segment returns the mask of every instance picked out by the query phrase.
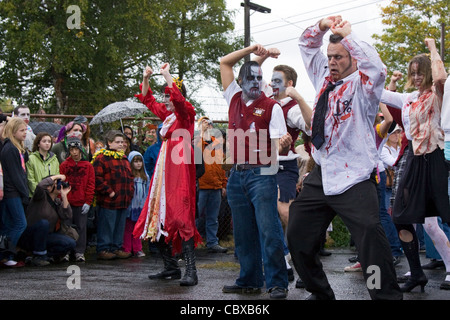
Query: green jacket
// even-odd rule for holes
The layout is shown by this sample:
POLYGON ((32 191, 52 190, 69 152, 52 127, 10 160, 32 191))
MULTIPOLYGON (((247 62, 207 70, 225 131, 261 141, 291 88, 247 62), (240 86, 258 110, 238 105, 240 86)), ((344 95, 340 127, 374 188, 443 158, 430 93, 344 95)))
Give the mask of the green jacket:
POLYGON ((50 175, 56 175, 60 173, 59 168, 59 162, 56 156, 53 152, 49 152, 48 156, 45 161, 37 150, 29 155, 29 159, 26 165, 29 190, 30 197, 32 197, 37 185, 41 180, 50 175))

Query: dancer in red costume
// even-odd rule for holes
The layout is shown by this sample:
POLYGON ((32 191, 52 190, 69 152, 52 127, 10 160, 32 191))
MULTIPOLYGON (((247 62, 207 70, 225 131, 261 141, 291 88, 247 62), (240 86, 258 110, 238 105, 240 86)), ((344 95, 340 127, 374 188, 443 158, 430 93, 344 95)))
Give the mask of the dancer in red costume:
POLYGON ((145 68, 143 75, 142 93, 135 96, 143 103, 157 116, 164 122, 161 131, 163 141, 152 178, 149 193, 141 215, 134 229, 134 236, 157 242, 164 262, 164 270, 157 274, 148 276, 152 279, 181 279, 181 273, 177 260, 173 257, 174 253, 182 252, 186 263, 186 272, 179 285, 186 286, 196 285, 198 282, 195 264, 194 246, 202 240, 195 226, 195 207, 196 195, 194 154, 191 142, 194 134, 195 111, 193 106, 189 103, 181 93, 182 84, 178 80, 179 89, 173 80, 169 71, 170 65, 165 62, 160 71, 166 81, 164 104, 157 102, 149 86, 148 80, 153 71, 149 66, 145 68))

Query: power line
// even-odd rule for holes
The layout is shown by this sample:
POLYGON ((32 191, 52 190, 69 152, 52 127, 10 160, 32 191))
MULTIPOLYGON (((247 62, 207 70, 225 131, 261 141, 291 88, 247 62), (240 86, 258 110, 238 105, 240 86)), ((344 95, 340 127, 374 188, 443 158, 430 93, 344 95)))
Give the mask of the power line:
POLYGON ((281 28, 300 23, 309 21, 313 19, 316 19, 321 18, 325 16, 336 14, 342 12, 356 9, 370 5, 377 4, 375 3, 381 2, 386 0, 378 0, 373 2, 366 4, 354 7, 341 10, 338 12, 334 12, 326 14, 322 14, 319 16, 312 17, 307 19, 301 20, 287 24, 272 28, 265 29, 253 32, 252 34, 255 34, 270 30, 271 31, 275 29, 281 28))
MULTIPOLYGON (((286 18, 280 18, 283 19, 291 19, 291 18, 299 16, 304 15, 318 11, 320 11, 327 8, 328 7, 324 7, 316 9, 310 11, 297 14, 290 16, 286 18)), ((262 26, 267 26, 267 24, 278 22, 280 21, 276 20, 273 20, 268 22, 267 22, 255 25, 256 26, 252 26, 252 28, 256 28, 262 26)), ((338 6, 346 4, 353 2, 360 1, 358 0, 353 0, 342 3, 336 4, 336 6, 338 6)), ((240 29, 235 32, 241 32, 245 30, 243 29, 240 29)))

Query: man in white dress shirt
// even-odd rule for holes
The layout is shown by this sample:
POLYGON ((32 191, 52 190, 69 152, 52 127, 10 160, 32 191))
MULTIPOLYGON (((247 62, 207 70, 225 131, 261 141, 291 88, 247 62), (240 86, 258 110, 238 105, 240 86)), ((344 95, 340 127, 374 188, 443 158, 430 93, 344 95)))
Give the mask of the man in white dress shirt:
POLYGON ((358 249, 363 273, 371 299, 402 299, 402 294, 397 283, 390 247, 379 218, 375 175, 378 157, 374 136, 373 126, 386 76, 386 69, 374 48, 356 38, 349 22, 343 21, 339 15, 321 19, 316 25, 305 30, 299 40, 299 46, 306 69, 311 80, 318 93, 312 117, 312 155, 317 165, 304 181, 302 191, 290 207, 288 230, 288 245, 296 269, 304 283, 307 291, 311 292, 309 299, 335 299, 334 293, 327 279, 318 256, 321 241, 328 226, 337 213, 349 229, 358 249), (332 86, 324 104, 325 108, 322 139, 316 140, 314 135, 317 115, 319 98, 326 88, 332 86), (330 28, 332 32, 326 57, 321 51, 323 37, 330 28))

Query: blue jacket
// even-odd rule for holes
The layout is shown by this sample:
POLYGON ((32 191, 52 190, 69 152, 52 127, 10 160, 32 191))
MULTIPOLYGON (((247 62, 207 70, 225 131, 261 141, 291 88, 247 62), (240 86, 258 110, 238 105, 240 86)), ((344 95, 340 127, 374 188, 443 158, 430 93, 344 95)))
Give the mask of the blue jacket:
MULTIPOLYGON (((146 200, 149 191, 150 183, 150 178, 148 175, 144 165, 144 170, 147 175, 147 179, 145 180, 139 177, 134 177, 134 195, 131 203, 128 209, 128 213, 127 217, 133 221, 137 221, 140 215, 146 200)), ((128 157, 131 166, 132 168, 132 161, 134 157, 139 156, 143 159, 142 154, 136 151, 131 151, 128 157)))
POLYGON ((162 123, 158 126, 157 135, 157 142, 154 144, 148 147, 145 152, 143 157, 144 161, 144 165, 148 174, 150 178, 153 176, 154 169, 156 164, 160 149, 161 149, 162 143, 160 135, 160 131, 162 127, 162 123))

